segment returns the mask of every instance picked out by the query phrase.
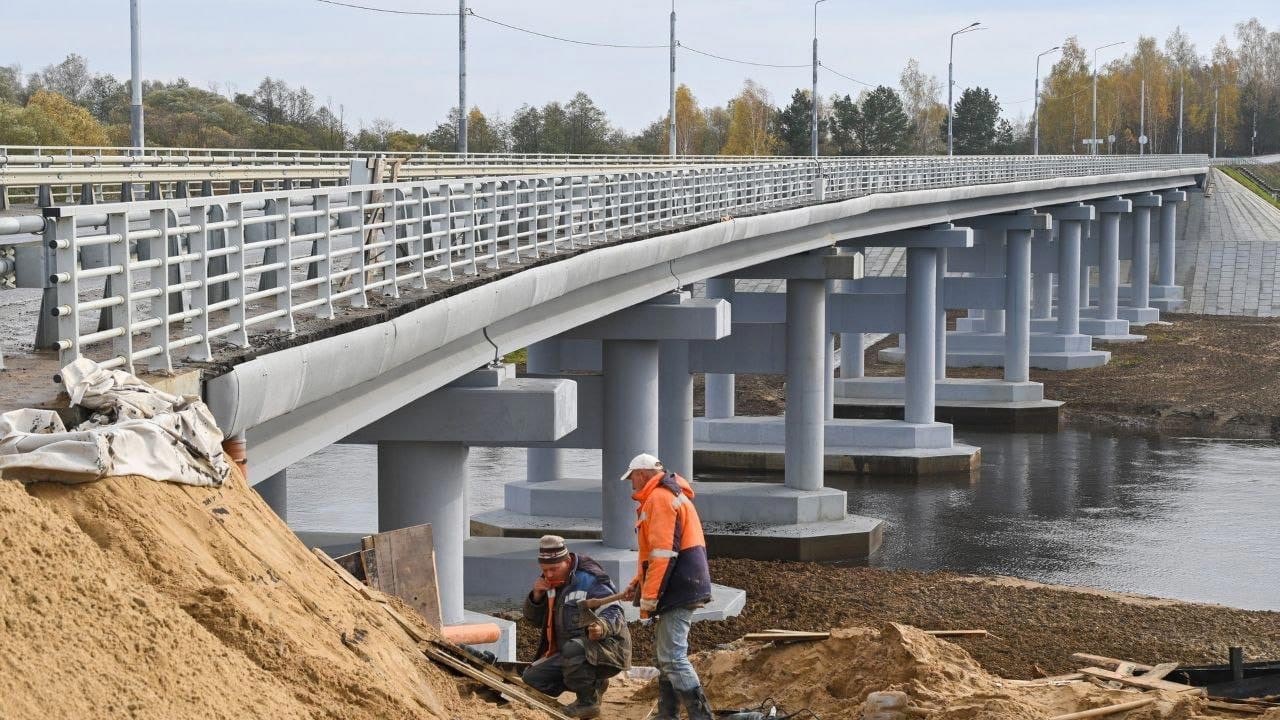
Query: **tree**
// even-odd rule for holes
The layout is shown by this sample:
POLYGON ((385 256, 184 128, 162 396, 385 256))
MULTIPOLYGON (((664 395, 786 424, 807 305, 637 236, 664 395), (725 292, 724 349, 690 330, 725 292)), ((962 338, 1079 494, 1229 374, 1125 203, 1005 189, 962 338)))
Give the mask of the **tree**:
POLYGON ((1076 154, 1082 151, 1081 141, 1089 136, 1091 131, 1090 120, 1090 101, 1091 76, 1088 54, 1073 35, 1064 41, 1059 59, 1052 67, 1042 90, 1040 118, 1041 152, 1053 154, 1076 154))
MULTIPOLYGON (((997 123, 1000 118, 1000 106, 997 98, 983 87, 965 89, 955 107, 953 122, 954 152, 958 155, 969 155, 992 154, 999 152, 997 123)), ((945 120, 940 127, 940 134, 945 138, 947 131, 945 120)))
MULTIPOLYGON (((778 111, 776 122, 777 132, 783 154, 796 156, 811 155, 811 131, 813 106, 809 90, 798 89, 793 92, 790 104, 778 111)), ((819 131, 821 137, 822 127, 819 131)))
MULTIPOLYGON (((687 85, 682 84, 676 89, 675 109, 677 153, 684 155, 702 153, 703 137, 707 130, 707 119, 687 85)), ((657 154, 667 154, 669 147, 669 122, 665 117, 661 120, 662 126, 662 138, 657 154)))
POLYGON ((832 112, 830 137, 831 151, 835 154, 844 156, 860 154, 862 149, 860 142, 862 127, 862 116, 858 103, 847 94, 842 97, 834 97, 831 102, 832 112))
POLYGON ((109 139, 104 128, 89 112, 58 93, 38 89, 30 98, 27 105, 28 110, 35 109, 48 118, 60 131, 62 138, 59 142, 71 145, 109 145, 109 139))
POLYGON ((903 107, 901 99, 893 89, 882 85, 867 93, 861 99, 860 107, 861 125, 861 152, 870 155, 896 155, 905 152, 910 142, 910 121, 903 107))
POLYGON ((707 124, 699 154, 708 155, 715 155, 720 154, 727 140, 731 117, 729 111, 724 106, 717 106, 706 109, 705 113, 707 124))
POLYGON ((910 58, 899 79, 906 114, 913 129, 912 139, 909 145, 911 152, 918 154, 932 154, 945 150, 945 140, 938 137, 935 130, 941 120, 945 119, 946 107, 940 100, 942 86, 937 77, 922 72, 916 59, 910 58))
POLYGON ((92 79, 86 59, 74 53, 69 55, 60 63, 48 66, 32 77, 31 84, 33 89, 42 89, 59 94, 74 103, 80 103, 92 79))
POLYGON ((17 105, 22 102, 25 89, 20 66, 16 65, 0 66, 0 103, 6 103, 17 105))
POLYGON ((519 153, 536 153, 541 151, 541 143, 543 132, 542 112, 538 109, 525 104, 513 114, 509 126, 509 132, 512 152, 519 153))
POLYGON ((726 138, 721 151, 721 155, 774 155, 781 143, 773 131, 773 107, 768 92, 752 80, 748 79, 740 93, 730 101, 728 110, 729 122, 726 138))
POLYGON ((584 92, 577 92, 566 106, 567 146, 563 152, 593 154, 610 152, 609 138, 612 132, 605 113, 584 92))

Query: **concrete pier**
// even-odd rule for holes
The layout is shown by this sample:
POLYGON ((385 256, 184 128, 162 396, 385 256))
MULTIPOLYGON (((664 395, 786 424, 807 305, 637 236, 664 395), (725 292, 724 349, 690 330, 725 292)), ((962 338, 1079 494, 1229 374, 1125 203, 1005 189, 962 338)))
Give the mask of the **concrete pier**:
POLYGON ((287 470, 283 470, 254 485, 253 488, 274 512, 283 520, 287 522, 288 516, 287 470))
POLYGON ((658 342, 643 340, 606 340, 603 344, 604 399, 602 462, 603 485, 602 540, 607 547, 636 549, 634 502, 630 485, 619 480, 626 470, 631 459, 639 453, 654 453, 659 443, 659 419, 658 386, 659 359, 658 342))
POLYGON ((1160 215, 1157 284, 1151 288, 1151 304, 1164 312, 1177 312, 1185 303, 1182 287, 1176 284, 1176 246, 1177 224, 1177 204, 1187 200, 1187 193, 1183 190, 1168 190, 1159 194, 1162 200, 1160 215))
POLYGON ((1120 308, 1120 316, 1130 321, 1131 326, 1140 326, 1159 321, 1159 309, 1151 306, 1151 275, 1150 252, 1152 209, 1162 207, 1162 197, 1153 193, 1145 193, 1130 198, 1133 205, 1132 240, 1130 275, 1130 291, 1127 305, 1120 308))
POLYGON ((1132 201, 1119 197, 1092 203, 1098 215, 1098 231, 1097 252, 1099 267, 1098 302, 1096 306, 1081 308, 1081 330, 1099 342, 1110 343, 1142 342, 1146 337, 1130 333, 1128 320, 1121 318, 1119 312, 1119 279, 1121 215, 1131 213, 1132 201))
POLYGON ((792 279, 787 282, 786 301, 786 389, 787 411, 784 417, 786 449, 784 481, 787 487, 802 490, 815 490, 823 487, 825 399, 824 375, 828 366, 823 357, 828 349, 826 327, 826 289, 824 280, 792 279))
POLYGON ((924 424, 934 423, 934 406, 935 356, 937 248, 929 247, 908 247, 907 254, 906 331, 909 349, 906 353, 904 418, 907 423, 924 424))
MULTIPOLYGON (((732 418, 735 413, 735 379, 733 374, 721 373, 707 373, 704 378, 704 404, 706 418, 732 418)), ((733 278, 709 278, 706 285, 707 298, 724 299, 732 303, 735 290, 735 284, 733 278)))
POLYGON ((668 469, 687 478, 693 478, 693 436, 692 425, 694 406, 694 377, 689 368, 689 350, 687 341, 672 340, 659 342, 659 428, 658 455, 668 469))

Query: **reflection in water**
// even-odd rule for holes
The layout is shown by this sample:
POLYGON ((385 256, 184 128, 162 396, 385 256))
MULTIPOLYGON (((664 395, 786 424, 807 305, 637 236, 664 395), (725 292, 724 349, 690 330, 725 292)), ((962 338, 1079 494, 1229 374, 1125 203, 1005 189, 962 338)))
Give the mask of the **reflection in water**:
MULTIPOLYGON (((1069 430, 1054 434, 960 434, 959 441, 982 446, 983 468, 978 479, 915 481, 829 477, 828 484, 848 491, 850 512, 886 520, 885 546, 868 562, 874 566, 1010 575, 1046 582, 1091 586, 1259 609, 1280 609, 1280 527, 1273 510, 1280 501, 1280 443, 1112 436, 1069 430)), ((376 454, 372 448, 339 445, 290 468, 290 524, 299 529, 371 532, 376 525, 376 454)), ((474 448, 470 457, 470 508, 473 513, 502 506, 502 483, 523 478, 524 450, 474 448)), ((599 477, 599 452, 572 451, 565 469, 576 477, 599 477)))

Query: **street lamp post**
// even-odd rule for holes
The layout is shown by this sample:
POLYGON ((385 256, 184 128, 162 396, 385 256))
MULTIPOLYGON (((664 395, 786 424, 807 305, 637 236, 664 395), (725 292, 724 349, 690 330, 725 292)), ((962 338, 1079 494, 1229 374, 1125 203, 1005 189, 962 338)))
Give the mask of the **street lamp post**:
POLYGON ((459 39, 458 43, 459 53, 459 115, 457 131, 457 152, 464 157, 468 154, 468 114, 466 103, 466 19, 467 12, 466 0, 459 0, 459 39))
POLYGON ((814 157, 819 156, 819 104, 817 90, 819 61, 818 56, 817 19, 818 4, 827 0, 815 0, 814 5, 812 73, 811 109, 811 150, 814 157))
POLYGON ((953 100, 954 78, 953 70, 954 40, 957 35, 983 29, 979 27, 980 22, 975 22, 952 33, 950 37, 950 43, 948 67, 948 83, 947 148, 949 156, 953 155, 953 123, 954 105, 953 100))
POLYGON ((1142 71, 1140 86, 1140 115, 1139 138, 1139 155, 1144 155, 1146 142, 1145 129, 1145 81, 1146 77, 1145 68, 1145 56, 1139 55, 1142 71))
POLYGON ((670 18, 670 57, 669 72, 670 76, 669 85, 669 125, 668 129, 669 135, 669 156, 677 156, 676 119, 676 23, 675 0, 672 0, 670 18))
POLYGON ((130 109, 131 123, 131 145, 138 150, 144 146, 144 114, 142 102, 141 73, 140 69, 141 19, 140 0, 131 0, 130 4, 131 52, 131 105, 130 109))
POLYGON ((1092 134, 1090 140, 1091 154, 1096 155, 1098 146, 1097 109, 1097 87, 1098 83, 1097 60, 1098 51, 1111 47, 1121 45, 1126 41, 1119 41, 1095 48, 1093 54, 1093 85, 1092 122, 1092 134))
POLYGON ((1179 67, 1180 75, 1179 108, 1178 131, 1178 154, 1183 154, 1183 139, 1184 117, 1185 74, 1185 69, 1180 65, 1179 67))
POLYGON ((1214 91, 1213 129, 1212 136, 1212 157, 1217 159, 1218 116, 1219 108, 1219 86, 1215 80, 1214 91))
POLYGON ((1045 51, 1036 56, 1036 66, 1035 93, 1033 103, 1033 155, 1039 155, 1039 149, 1038 109, 1040 97, 1039 87, 1040 79, 1040 74, 1039 70, 1040 62, 1040 58, 1046 55, 1060 50, 1060 45, 1045 51))

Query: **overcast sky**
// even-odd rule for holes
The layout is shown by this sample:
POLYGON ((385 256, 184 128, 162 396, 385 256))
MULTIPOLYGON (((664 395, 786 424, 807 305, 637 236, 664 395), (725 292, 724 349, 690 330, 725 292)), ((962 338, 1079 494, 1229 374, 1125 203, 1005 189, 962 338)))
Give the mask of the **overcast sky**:
MULTIPOLYGON (((267 74, 310 89, 320 101, 343 105, 349 127, 384 117, 419 133, 433 128, 457 102, 457 18, 384 14, 333 6, 310 0, 143 0, 143 75, 150 79, 187 78, 193 85, 248 92, 267 74)), ((956 38, 956 90, 977 84, 993 89, 1010 117, 1030 112, 1036 54, 1075 34, 1087 48, 1148 34, 1163 39, 1180 24, 1205 56, 1222 34, 1234 41, 1234 23, 1256 15, 1273 31, 1280 22, 1276 0, 1167 0, 1163 2, 1080 0, 1074 3, 991 0, 984 2, 825 0, 819 8, 820 57, 825 64, 862 81, 893 85, 909 56, 946 83, 948 34, 977 19, 990 29, 956 38)), ((540 104, 585 90, 622 128, 635 132, 667 111, 667 50, 584 47, 531 36, 470 18, 468 22, 468 104, 507 117, 523 103, 540 104)), ((29 73, 75 52, 87 57, 93 70, 127 78, 129 71, 129 0, 65 0, 37 3, 4 0, 5 42, 0 45, 0 64, 19 63, 29 73)), ((814 5, 808 0, 677 0, 679 41, 716 54, 776 64, 809 63, 814 5)), ((596 42, 666 44, 670 0, 468 0, 475 13, 547 33, 596 42)), ((677 80, 690 86, 702 105, 725 103, 749 76, 764 85, 782 105, 795 88, 810 86, 810 69, 746 67, 680 51, 677 80)), ((350 0, 361 5, 411 10, 457 11, 451 0, 350 0)), ((861 87, 822 71, 818 93, 857 93, 861 87)), ((1101 52, 1103 62, 1125 47, 1101 52)))

